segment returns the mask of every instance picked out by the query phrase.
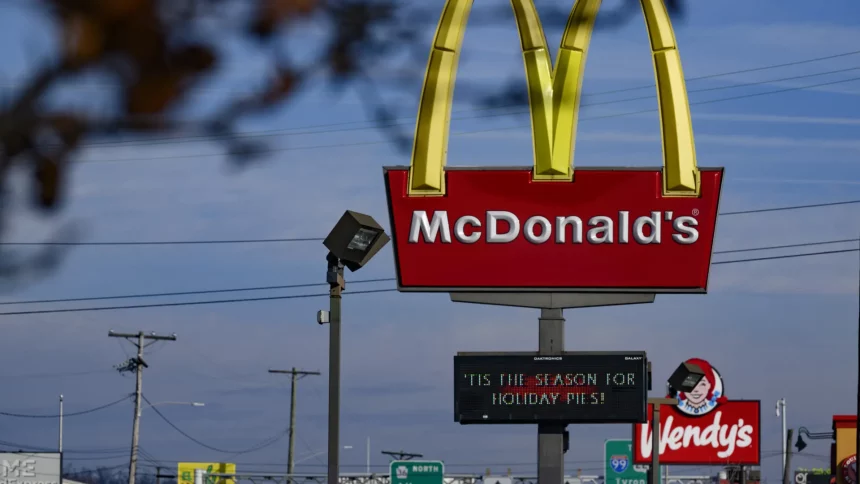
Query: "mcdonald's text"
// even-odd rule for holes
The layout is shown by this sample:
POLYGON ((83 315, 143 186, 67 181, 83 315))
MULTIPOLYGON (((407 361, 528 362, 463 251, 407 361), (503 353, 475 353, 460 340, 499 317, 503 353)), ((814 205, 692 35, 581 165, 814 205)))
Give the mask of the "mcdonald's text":
POLYGON ((722 175, 722 169, 702 169, 700 197, 674 197, 662 195, 662 170, 577 169, 573 182, 532 181, 532 168, 500 169, 446 169, 445 174, 445 196, 408 196, 408 168, 387 168, 385 173, 400 290, 409 291, 548 289, 580 291, 622 289, 662 292, 702 292, 706 291, 722 175))
MULTIPOLYGON (((661 464, 672 465, 758 465, 760 460, 760 401, 729 401, 721 404, 711 412, 698 416, 691 416, 678 411, 676 406, 661 405, 660 418, 659 452, 661 464)), ((634 425, 634 464, 650 464, 652 448, 651 405, 648 406, 649 423, 634 425)))
MULTIPOLYGON (((671 237, 674 242, 681 244, 692 244, 698 240, 699 233, 695 227, 698 223, 695 217, 689 216, 676 217, 672 212, 651 212, 649 216, 640 216, 631 222, 630 211, 619 211, 616 218, 600 215, 588 218, 585 226, 590 227, 583 238, 584 224, 582 218, 575 216, 555 216, 554 223, 547 217, 538 215, 530 217, 523 224, 515 213, 504 211, 486 211, 486 243, 510 243, 520 236, 532 244, 542 244, 551 240, 559 244, 569 243, 580 244, 585 240, 591 244, 630 243, 631 238, 639 244, 662 244, 662 226, 665 219, 674 231, 671 237)), ((426 243, 452 243, 452 228, 447 211, 436 211, 430 218, 427 211, 413 211, 408 243, 414 244, 422 240, 426 243)), ((482 219, 472 215, 463 215, 453 223, 453 238, 460 243, 469 244, 478 242, 482 237, 482 219)))

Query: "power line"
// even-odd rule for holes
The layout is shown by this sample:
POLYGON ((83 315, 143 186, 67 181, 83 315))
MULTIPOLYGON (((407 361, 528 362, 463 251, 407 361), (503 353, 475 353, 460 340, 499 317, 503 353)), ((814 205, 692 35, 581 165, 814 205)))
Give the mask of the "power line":
MULTIPOLYGON (((163 303, 128 305, 93 307, 34 310, 22 311, 0 312, 0 316, 14 316, 41 314, 122 310, 131 309, 188 306, 218 304, 226 304, 308 298, 323 297, 328 297, 330 293, 320 293, 316 294, 307 294, 263 297, 197 301, 184 301, 169 303, 163 303)), ((719 265, 796 258, 846 253, 860 251, 859 248, 785 255, 712 262, 711 265, 719 265)), ((350 295, 382 293, 387 292, 394 292, 398 290, 393 288, 345 292, 344 294, 350 295)), ((763 247, 755 250, 766 250, 769 248, 763 247)))
MULTIPOLYGON (((803 86, 798 86, 756 93, 714 99, 689 103, 690 106, 730 101, 783 93, 850 82, 859 81, 860 77, 845 79, 803 86)), ((90 159, 80 160, 76 163, 113 163, 136 162, 148 162, 160 160, 170 160, 200 158, 219 156, 221 153, 205 153, 203 154, 175 155, 156 157, 94 160, 90 159)), ((387 144, 391 142, 384 140, 382 141, 372 141, 348 143, 341 143, 296 147, 274 148, 261 148, 259 152, 264 153, 286 152, 331 148, 354 147, 387 144)), ((658 112, 656 108, 642 110, 580 118, 580 121, 608 119, 658 112)), ((530 127, 530 124, 521 124, 507 127, 462 131, 449 133, 453 136, 462 136, 530 127)), ((499 116, 495 114, 484 116, 475 116, 472 118, 499 116)))
MULTIPOLYGON (((69 241, 61 242, 0 242, 0 246, 139 246, 162 245, 206 245, 229 244, 280 243, 315 241, 322 241, 325 237, 299 237, 301 238, 235 239, 184 241, 139 241, 73 242, 69 241)), ((719 216, 727 216, 782 211, 789 211, 802 209, 828 207, 860 203, 860 199, 841 201, 767 208, 718 213, 719 216)))
MULTIPOLYGON (((61 416, 66 417, 78 416, 88 414, 114 406, 130 399, 132 395, 127 395, 120 399, 97 407, 82 411, 70 413, 65 413, 61 416)), ((57 414, 45 415, 21 414, 6 412, 0 412, 0 416, 27 418, 58 418, 62 415, 57 414)))
MULTIPOLYGON (((11 447, 18 449, 27 449, 31 452, 40 452, 44 451, 49 452, 55 452, 57 447, 43 447, 0 440, 0 445, 11 447)), ((127 452, 127 448, 123 447, 121 448, 100 449, 84 449, 70 450, 64 449, 62 453, 79 454, 100 454, 121 452, 127 452)), ((64 459, 69 458, 64 456, 64 459)))
POLYGON ((804 257, 825 255, 847 253, 860 251, 860 248, 856 249, 849 249, 826 251, 814 252, 810 253, 794 254, 775 256, 769 256, 756 258, 752 258, 733 260, 728 261, 712 262, 712 265, 728 264, 750 262, 796 258, 804 257))
MULTIPOLYGON (((220 304, 248 302, 255 302, 292 299, 312 298, 316 297, 329 296, 329 293, 321 294, 307 294, 265 297, 247 298, 241 298, 224 300, 206 301, 184 301, 172 303, 141 304, 137 305, 114 306, 83 308, 67 308, 51 310, 40 310, 9 312, 0 312, 0 316, 40 314, 51 313, 60 313, 94 311, 102 311, 128 309, 137 309, 159 307, 192 306, 197 305, 220 304)), ((366 294, 396 291, 396 289, 379 289, 375 290, 353 291, 344 294, 366 294)))
MULTIPOLYGON (((221 293, 244 292, 301 288, 328 286, 328 283, 303 283, 299 284, 264 286, 207 290, 135 294, 114 296, 48 299, 36 300, 0 302, 0 305, 41 304, 47 304, 65 302, 79 302, 103 300, 143 298, 183 296, 188 295, 199 295, 221 293)), ((380 278, 376 279, 368 279, 364 280, 350 281, 350 284, 359 284, 381 282, 389 282, 395 280, 394 278, 380 278)))
POLYGON ((860 241, 857 237, 853 239, 845 239, 825 241, 780 245, 764 247, 740 249, 717 251, 713 252, 714 255, 722 254, 735 253, 751 252, 755 251, 772 250, 791 248, 796 248, 837 244, 856 242, 860 241))
POLYGON ((848 201, 830 202, 814 204, 799 205, 784 207, 778 207, 762 209, 753 209, 741 211, 723 212, 718 215, 725 216, 745 214, 749 214, 781 211, 803 209, 812 208, 827 207, 850 204, 855 204, 860 203, 860 200, 846 200, 848 201))
MULTIPOLYGON (((280 285, 204 290, 152 293, 143 293, 109 296, 95 296, 87 297, 8 301, 0 302, 0 305, 50 304, 65 302, 79 302, 126 299, 185 296, 224 293, 261 291, 328 286, 328 283, 301 283, 303 284, 280 285)), ((713 251, 714 255, 794 248, 839 244, 860 241, 860 239, 854 238, 792 244, 717 251, 713 251)), ((397 281, 395 277, 350 281, 350 284, 360 284, 397 281)), ((84 372, 81 374, 90 374, 94 372, 84 372)))
MULTIPOLYGON (((290 136, 325 133, 339 131, 376 129, 381 125, 368 121, 331 123, 275 130, 256 131, 233 134, 225 137, 232 138, 238 138, 272 136, 290 136), (338 129, 333 130, 301 131, 340 126, 350 126, 358 124, 373 124, 369 126, 344 130, 338 129)), ((785 63, 687 78, 686 82, 709 79, 792 66, 860 54, 860 50, 785 63)), ((81 146, 125 147, 138 145, 147 146, 154 144, 206 141, 214 138, 209 136, 174 136, 170 137, 150 138, 144 140, 122 141, 88 142, 81 146)), ((720 87, 692 90, 688 92, 701 92, 720 89, 746 87, 763 84, 843 72, 858 69, 854 67, 840 70, 822 72, 799 76, 720 87)), ((584 97, 592 97, 644 89, 653 89, 656 85, 650 84, 636 87, 603 91, 592 93, 585 93, 584 97)), ((508 105, 477 108, 459 111, 463 113, 514 108, 521 108, 521 103, 508 105)), ((414 117, 395 119, 389 124, 384 123, 383 126, 392 126, 415 121, 414 117)), ((622 100, 609 103, 626 102, 622 100)), ((455 119, 469 119, 465 117, 455 119)), ((596 104, 583 104, 587 106, 596 104)))
POLYGON ((193 442, 203 447, 217 452, 236 455, 249 453, 264 448, 273 444, 282 438, 290 430, 288 428, 246 450, 236 451, 226 450, 211 446, 193 437, 178 427, 151 404, 149 400, 142 394, 143 399, 149 404, 151 409, 163 420, 175 430, 182 435, 193 442))

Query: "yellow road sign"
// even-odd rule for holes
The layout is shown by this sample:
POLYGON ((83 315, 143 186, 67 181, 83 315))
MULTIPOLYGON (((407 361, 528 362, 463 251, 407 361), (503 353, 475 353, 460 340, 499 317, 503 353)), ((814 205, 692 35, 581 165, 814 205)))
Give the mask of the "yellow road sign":
MULTIPOLYGON (((230 463, 214 463, 192 462, 179 462, 177 469, 177 484, 194 484, 194 478, 195 470, 200 469, 208 473, 223 474, 235 474, 236 470, 236 464, 230 463)), ((207 479, 203 484, 233 484, 236 482, 232 479, 229 479, 212 477, 207 479)))

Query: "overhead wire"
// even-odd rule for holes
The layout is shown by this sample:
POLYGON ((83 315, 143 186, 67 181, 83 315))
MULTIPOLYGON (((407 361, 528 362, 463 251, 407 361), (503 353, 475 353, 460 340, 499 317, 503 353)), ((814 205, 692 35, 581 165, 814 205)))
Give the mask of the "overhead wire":
MULTIPOLYGON (((327 293, 305 294, 259 297, 196 301, 180 301, 176 302, 109 306, 73 308, 45 309, 33 310, 0 312, 0 316, 16 316, 42 314, 124 310, 137 309, 171 307, 257 302, 281 300, 329 297, 331 294, 327 293)), ((712 262, 711 265, 720 265, 808 257, 856 252, 860 251, 858 248, 796 254, 792 254, 712 262)), ((396 288, 380 289, 345 292, 344 295, 354 295, 396 292, 396 288)), ((767 248, 758 248, 754 250, 767 250, 767 248)))
POLYGON ((24 418, 50 418, 71 417, 85 415, 109 408, 130 399, 133 395, 129 394, 118 400, 102 405, 82 411, 59 414, 42 415, 34 414, 24 414, 0 411, 0 416, 24 418))
MULTIPOLYGON (((327 128, 360 124, 372 124, 371 126, 356 128, 362 130, 379 128, 380 125, 371 121, 355 121, 349 122, 330 123, 275 130, 265 130, 231 134, 229 138, 240 138, 264 136, 275 136, 284 135, 289 136, 335 132, 344 130, 300 131, 321 128, 327 128)), ((841 53, 786 63, 771 65, 686 78, 685 82, 690 82, 774 69, 788 67, 860 54, 860 50, 841 53)), ((210 136, 173 136, 169 137, 148 138, 144 140, 88 142, 81 145, 86 146, 109 147, 113 146, 126 147, 138 145, 146 146, 156 144, 182 142, 193 142, 211 140, 210 136)), ((731 88, 747 87, 758 85, 856 70, 858 66, 845 69, 821 72, 799 76, 710 88, 691 90, 687 92, 699 92, 731 88)), ((655 84, 611 90, 583 94, 586 98, 644 89, 653 89, 655 84)), ((510 105, 493 106, 455 111, 455 114, 515 108, 521 108, 522 104, 508 104, 510 105)), ((393 120, 391 126, 414 121, 414 117, 393 120)), ((610 101, 610 103, 625 102, 626 101, 610 101)), ((468 119, 467 116, 455 119, 468 119)), ((594 105, 586 103, 582 106, 594 105)), ((390 126, 384 122, 382 126, 390 126)), ((636 98, 635 100, 648 98, 636 98)), ((511 113, 499 114, 506 115, 511 113)))
MULTIPOLYGON (((58 241, 30 242, 0 242, 0 246, 126 246, 173 245, 202 245, 235 244, 276 243, 284 243, 318 241, 323 241, 325 237, 298 237, 296 238, 271 238, 204 240, 178 241, 121 241, 87 242, 58 241)), ((717 214, 722 217, 738 215, 797 210, 804 209, 829 207, 854 204, 860 204, 860 199, 838 201, 774 207, 723 212, 717 214)))
POLYGON ((189 440, 203 447, 216 452, 235 455, 239 455, 253 452, 269 446, 273 444, 282 438, 289 432, 289 428, 285 429, 277 434, 260 442, 247 449, 237 451, 221 449, 210 445, 195 438, 184 431, 175 424, 156 408, 152 404, 145 395, 141 394, 141 398, 149 404, 151 409, 166 423, 175 430, 189 440))
MULTIPOLYGON (((860 81, 860 77, 851 78, 803 86, 798 86, 756 93, 714 99, 689 103, 690 106, 730 101, 783 93, 850 82, 860 81)), ((78 160, 77 163, 110 163, 147 162, 163 160, 171 160, 201 158, 220 156, 220 153, 199 153, 197 154, 161 156, 152 156, 145 158, 99 159, 86 159, 78 160)), ((265 153, 286 152, 335 148, 367 146, 389 144, 388 140, 345 143, 340 143, 293 147, 276 147, 260 148, 259 153, 265 153)), ((531 124, 519 124, 512 126, 450 132, 450 136, 463 136, 526 128, 531 124)), ((658 112, 657 108, 579 118, 582 121, 616 118, 658 112)))
MULTIPOLYGON (((5 305, 51 304, 69 302, 80 302, 110 300, 167 297, 242 292, 249 292, 329 286, 329 283, 304 283, 300 284, 278 285, 203 290, 151 293, 142 293, 107 296, 95 296, 75 298, 64 298, 29 300, 1 301, 0 306, 5 305)), ((798 248, 858 242, 860 238, 855 238, 779 245, 727 250, 714 251, 713 255, 773 250, 793 248, 798 248)), ((397 281, 393 276, 386 278, 379 278, 348 281, 350 285, 397 281)), ((839 251, 833 252, 828 251, 823 253, 839 253, 839 251)), ((82 374, 89 374, 94 372, 85 372, 82 374)))

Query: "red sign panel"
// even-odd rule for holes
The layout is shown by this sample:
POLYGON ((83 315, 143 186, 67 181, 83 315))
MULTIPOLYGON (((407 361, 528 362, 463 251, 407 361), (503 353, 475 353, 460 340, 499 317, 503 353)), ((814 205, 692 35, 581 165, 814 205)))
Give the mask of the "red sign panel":
POLYGON ((438 197, 407 196, 408 167, 385 168, 385 178, 400 291, 610 291, 677 293, 706 291, 721 187, 723 169, 700 169, 701 187, 699 198, 662 196, 662 169, 576 169, 573 182, 545 182, 532 180, 533 167, 504 169, 447 168, 445 172, 446 194, 438 197))
MULTIPOLYGON (((676 406, 663 405, 660 409, 659 460, 661 464, 672 465, 759 465, 761 448, 760 411, 760 401, 732 400, 715 405, 712 410, 699 415, 692 415, 676 406)), ((635 424, 633 432, 633 444, 634 464, 641 465, 650 464, 652 448, 651 418, 653 406, 649 404, 648 409, 649 420, 647 424, 635 424)))

